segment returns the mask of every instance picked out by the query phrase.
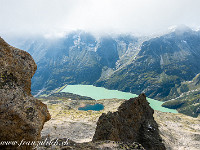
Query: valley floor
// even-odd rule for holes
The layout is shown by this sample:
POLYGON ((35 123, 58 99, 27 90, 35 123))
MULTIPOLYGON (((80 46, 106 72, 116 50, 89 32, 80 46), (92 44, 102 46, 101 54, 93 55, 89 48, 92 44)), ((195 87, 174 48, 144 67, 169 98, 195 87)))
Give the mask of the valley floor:
MULTIPOLYGON (((48 136, 52 139, 65 138, 69 138, 69 139, 79 143, 91 141, 94 134, 95 133, 96 123, 98 119, 102 113, 106 113, 109 111, 116 111, 117 109, 124 100, 114 99, 110 99, 108 100, 105 99, 101 100, 83 100, 85 101, 77 100, 48 100, 42 101, 47 104, 52 118, 50 121, 46 122, 42 131, 42 136, 44 137, 48 136), (104 105, 104 110, 100 111, 82 111, 78 110, 78 107, 88 104, 94 104, 98 102, 104 105)), ((168 150, 200 150, 200 118, 194 118, 180 114, 164 113, 165 112, 155 111, 154 117, 159 126, 160 133, 168 150)))

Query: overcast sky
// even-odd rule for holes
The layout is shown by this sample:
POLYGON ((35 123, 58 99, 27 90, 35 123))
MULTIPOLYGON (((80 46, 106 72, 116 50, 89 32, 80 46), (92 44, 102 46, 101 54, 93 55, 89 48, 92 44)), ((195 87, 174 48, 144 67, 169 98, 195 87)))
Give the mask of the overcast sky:
POLYGON ((148 34, 165 31, 169 26, 184 24, 193 27, 200 27, 200 0, 0 0, 0 35, 13 35, 18 34, 27 35, 31 34, 56 35, 62 35, 63 32, 68 32, 72 30, 80 29, 93 32, 105 33, 109 32, 120 33, 137 33, 148 34))

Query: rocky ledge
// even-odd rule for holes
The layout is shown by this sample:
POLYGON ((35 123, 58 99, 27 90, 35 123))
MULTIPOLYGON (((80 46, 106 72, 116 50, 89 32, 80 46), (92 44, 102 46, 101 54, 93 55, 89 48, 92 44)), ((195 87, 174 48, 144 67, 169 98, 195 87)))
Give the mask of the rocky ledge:
POLYGON ((0 149, 31 149, 31 146, 27 146, 27 144, 23 145, 19 147, 16 143, 12 145, 3 145, 1 141, 13 141, 18 143, 22 141, 36 141, 40 140, 41 136, 40 134, 43 127, 44 123, 50 119, 50 115, 47 109, 47 106, 40 101, 34 98, 31 94, 31 79, 35 72, 37 67, 32 57, 26 52, 19 49, 13 47, 8 44, 0 37, 0 140, 1 142, 0 149))

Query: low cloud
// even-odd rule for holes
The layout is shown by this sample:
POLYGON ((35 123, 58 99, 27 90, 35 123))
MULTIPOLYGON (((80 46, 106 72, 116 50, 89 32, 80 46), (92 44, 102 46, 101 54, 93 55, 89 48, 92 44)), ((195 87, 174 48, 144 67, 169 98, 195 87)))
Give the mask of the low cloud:
POLYGON ((27 35, 31 34, 56 35, 61 35, 66 32, 79 29, 99 33, 105 33, 109 32, 120 33, 133 33, 148 34, 165 31, 170 26, 184 24, 193 27, 200 27, 200 21, 199 17, 200 11, 199 7, 200 5, 200 0, 167 0, 163 1, 159 0, 16 0, 0 0, 0 35, 16 34, 27 35))

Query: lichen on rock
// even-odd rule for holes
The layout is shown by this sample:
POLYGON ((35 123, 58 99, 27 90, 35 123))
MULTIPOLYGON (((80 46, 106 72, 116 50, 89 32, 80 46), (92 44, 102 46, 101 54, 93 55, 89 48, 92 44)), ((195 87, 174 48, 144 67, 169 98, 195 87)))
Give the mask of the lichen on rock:
MULTIPOLYGON (((32 57, 26 52, 19 49, 13 47, 8 44, 0 37, 0 141, 14 141, 21 142, 22 140, 27 141, 36 141, 40 140, 41 135, 40 134, 43 127, 44 123, 50 119, 50 115, 47 109, 47 106, 40 101, 35 98, 31 95, 31 79, 36 71, 37 67, 32 57)), ((17 145, 13 146, 9 146, 1 145, 0 149, 29 149, 32 147, 26 145, 19 147, 17 145)))

